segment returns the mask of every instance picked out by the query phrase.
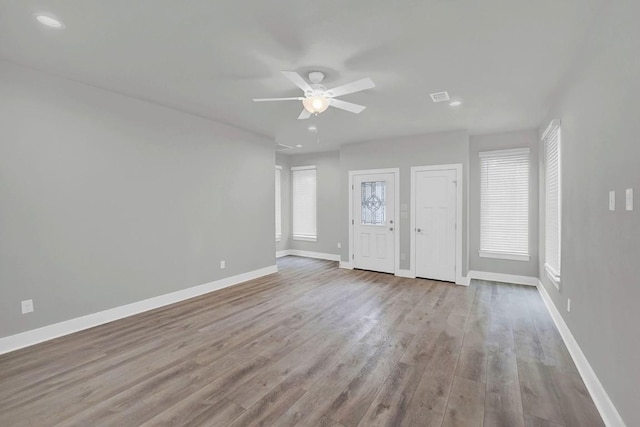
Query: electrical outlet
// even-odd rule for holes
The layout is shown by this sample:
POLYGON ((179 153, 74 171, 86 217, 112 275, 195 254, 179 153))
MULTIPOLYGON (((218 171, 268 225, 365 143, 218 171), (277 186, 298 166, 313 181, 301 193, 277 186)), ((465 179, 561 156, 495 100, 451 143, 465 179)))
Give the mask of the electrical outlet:
POLYGON ((223 260, 221 260, 220 263, 220 269, 225 269, 226 265, 226 262, 223 260))
POLYGON ((25 300, 21 302, 22 315, 23 314, 25 314, 33 312, 34 310, 33 300, 31 299, 27 300, 25 300))
POLYGON ((339 241, 337 244, 337 248, 340 249, 341 248, 341 244, 339 241))
POLYGON ((571 310, 571 299, 568 299, 567 302, 567 312, 570 312, 571 310))

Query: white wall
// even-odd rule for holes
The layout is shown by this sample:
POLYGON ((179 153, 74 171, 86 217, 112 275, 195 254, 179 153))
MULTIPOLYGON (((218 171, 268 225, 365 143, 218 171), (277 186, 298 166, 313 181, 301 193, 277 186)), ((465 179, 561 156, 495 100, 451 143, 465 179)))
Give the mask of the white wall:
POLYGON ((242 130, 127 97, 50 76, 0 61, 0 338, 9 335, 242 273, 274 264, 274 161, 273 142, 242 130), (34 299, 35 313, 20 315, 20 300, 34 299), (226 270, 219 270, 219 260, 226 260, 226 270))
MULTIPOLYGON (((640 258, 640 123, 638 119, 640 92, 640 25, 640 2, 624 0, 607 3, 563 87, 558 96, 557 106, 549 117, 562 119, 562 283, 559 291, 547 280, 544 271, 544 223, 540 228, 540 275, 544 285, 605 389, 628 426, 640 426, 640 407, 638 403, 640 336, 638 329, 640 322, 640 280, 638 276, 638 265, 640 258), (631 212, 624 211, 624 192, 625 188, 634 188, 636 197, 635 210, 631 212), (608 190, 615 190, 617 198, 616 212, 608 211, 608 190), (571 299, 571 312, 566 311, 567 301, 571 299)), ((541 191, 540 216, 544 218, 544 192, 541 191)))

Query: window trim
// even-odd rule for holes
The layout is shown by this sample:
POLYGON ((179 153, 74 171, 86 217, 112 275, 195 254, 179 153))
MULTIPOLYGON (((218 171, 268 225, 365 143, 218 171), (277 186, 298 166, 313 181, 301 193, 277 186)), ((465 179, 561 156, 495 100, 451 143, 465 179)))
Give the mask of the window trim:
POLYGON ((562 225, 562 166, 561 162, 562 156, 562 150, 561 146, 562 142, 561 119, 552 119, 542 135, 541 140, 543 144, 543 159, 545 183, 544 193, 545 207, 544 217, 545 219, 545 228, 544 232, 545 240, 545 254, 544 267, 546 276, 556 288, 558 290, 560 289, 562 265, 561 255, 562 241, 562 233, 561 235, 562 225), (558 266, 560 271, 558 271, 547 262, 547 257, 546 246, 548 235, 547 231, 548 223, 546 220, 547 214, 547 174, 548 152, 547 145, 549 138, 556 131, 558 136, 557 151, 558 172, 557 183, 558 215, 557 221, 558 257, 558 266))
POLYGON ((291 233, 292 240, 297 241, 317 242, 318 237, 317 234, 317 207, 317 188, 318 190, 317 181, 317 170, 316 165, 308 165, 304 166, 297 166, 291 167, 292 174, 291 175, 292 201, 291 199, 292 213, 291 221, 292 227, 291 233), (294 210, 294 195, 293 191, 294 183, 294 172, 299 171, 305 171, 307 170, 313 170, 316 172, 315 195, 316 198, 315 203, 316 214, 315 227, 315 234, 311 234, 295 233, 293 229, 295 211, 294 210))
POLYGON ((314 165, 308 165, 306 166, 299 166, 291 167, 291 171, 295 171, 310 170, 317 170, 316 166, 314 165))
POLYGON ((499 252, 493 251, 479 250, 478 252, 480 257, 487 258, 502 259, 506 260, 523 261, 530 261, 530 254, 525 255, 506 252, 499 252))
POLYGON ((312 235, 294 234, 292 238, 293 240, 298 241, 317 242, 317 234, 316 236, 312 235))
POLYGON ((276 214, 275 223, 276 221, 275 238, 276 243, 282 241, 282 187, 282 173, 283 167, 280 165, 275 165, 275 170, 280 172, 279 179, 277 183, 280 187, 280 191, 278 194, 278 188, 276 188, 275 197, 276 206, 275 209, 277 214, 279 211, 280 221, 280 233, 278 233, 278 215, 276 214), (280 205, 279 210, 277 204, 279 198, 280 205))
MULTIPOLYGON (((530 248, 531 243, 530 228, 530 203, 531 194, 530 189, 531 181, 531 161, 530 157, 531 149, 528 147, 522 147, 518 148, 497 150, 482 151, 478 153, 479 158, 493 158, 521 154, 526 154, 528 158, 527 167, 528 165, 527 190, 528 205, 527 214, 527 254, 517 252, 497 251, 482 249, 482 237, 480 237, 478 255, 483 258, 489 258, 516 261, 530 261, 531 257, 530 248)), ((482 236, 482 183, 480 183, 480 232, 482 236)), ((482 176, 482 159, 479 165, 480 173, 482 176)))

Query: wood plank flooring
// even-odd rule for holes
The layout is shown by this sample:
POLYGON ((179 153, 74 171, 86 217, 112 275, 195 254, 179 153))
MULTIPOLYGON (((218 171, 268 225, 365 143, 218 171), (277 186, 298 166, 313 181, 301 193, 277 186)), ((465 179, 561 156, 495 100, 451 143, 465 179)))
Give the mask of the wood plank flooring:
POLYGON ((0 426, 268 426, 326 426, 330 427, 381 426, 565 426, 600 426, 604 425, 563 343, 535 288, 476 281, 468 288, 435 281, 400 278, 374 272, 338 270, 336 263, 288 256, 277 261, 281 272, 213 293, 0 356, 0 426))

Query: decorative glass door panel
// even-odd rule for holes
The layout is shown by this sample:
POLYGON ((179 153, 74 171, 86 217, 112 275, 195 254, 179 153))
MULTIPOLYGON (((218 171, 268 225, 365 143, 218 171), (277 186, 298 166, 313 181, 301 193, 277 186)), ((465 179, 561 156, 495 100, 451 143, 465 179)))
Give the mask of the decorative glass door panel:
POLYGON ((361 183, 361 225, 377 225, 384 226, 385 224, 386 201, 385 197, 386 181, 370 181, 361 183))

